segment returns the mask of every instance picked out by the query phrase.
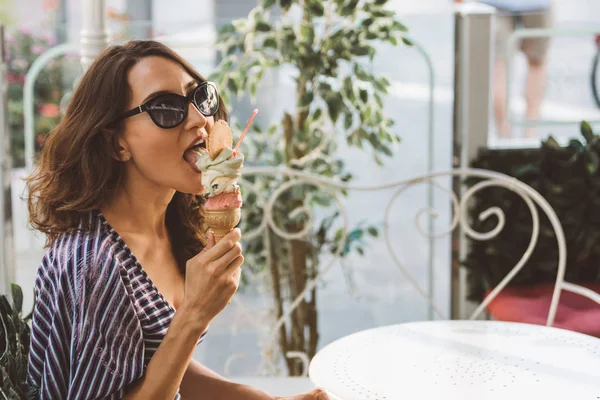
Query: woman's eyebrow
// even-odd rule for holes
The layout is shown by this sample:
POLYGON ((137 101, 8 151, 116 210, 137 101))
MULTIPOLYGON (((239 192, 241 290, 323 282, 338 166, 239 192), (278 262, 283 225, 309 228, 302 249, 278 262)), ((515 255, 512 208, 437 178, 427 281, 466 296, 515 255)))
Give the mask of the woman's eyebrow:
POLYGON ((187 91, 195 86, 197 86, 199 84, 198 80, 195 79, 187 83, 185 87, 185 91, 187 91))
POLYGON ((157 91, 150 94, 140 103, 143 104, 150 100, 151 99, 160 95, 166 94, 170 94, 174 93, 172 91, 164 90, 159 90, 161 91, 157 91))
POLYGON ((200 83, 196 80, 192 80, 194 81, 190 81, 186 86, 184 91, 186 95, 187 95, 195 89, 199 84, 200 83))
MULTIPOLYGON (((161 90, 152 93, 147 96, 146 97, 141 103, 142 104, 157 96, 165 94, 170 94, 175 93, 175 92, 167 90, 161 90)), ((185 93, 189 92, 189 90, 198 85, 198 81, 196 80, 192 80, 185 85, 184 90, 185 93)))

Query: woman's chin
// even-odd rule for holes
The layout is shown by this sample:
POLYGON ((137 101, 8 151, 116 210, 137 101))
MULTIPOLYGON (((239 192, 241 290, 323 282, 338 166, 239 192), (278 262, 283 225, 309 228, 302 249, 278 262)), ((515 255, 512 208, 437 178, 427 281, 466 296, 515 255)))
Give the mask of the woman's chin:
POLYGON ((202 184, 202 174, 195 172, 191 172, 191 167, 187 166, 188 170, 193 174, 183 181, 180 181, 179 187, 177 190, 184 193, 189 194, 196 195, 200 195, 204 194, 204 187, 202 184))
POLYGON ((182 187, 180 187, 176 190, 183 193, 194 195, 203 195, 204 193, 204 189, 203 185, 199 184, 189 184, 182 187))
POLYGON ((204 188, 202 187, 198 188, 197 188, 190 191, 189 194, 191 194, 197 196, 203 196, 204 194, 204 188))

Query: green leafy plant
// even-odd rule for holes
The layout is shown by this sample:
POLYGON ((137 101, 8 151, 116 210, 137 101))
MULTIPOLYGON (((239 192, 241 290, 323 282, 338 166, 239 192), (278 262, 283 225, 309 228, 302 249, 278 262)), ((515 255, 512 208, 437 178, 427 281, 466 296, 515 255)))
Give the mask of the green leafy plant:
MULTIPOLYGON (((220 29, 218 44, 223 59, 211 78, 220 84, 226 102, 249 95, 254 100, 265 72, 283 67, 290 71, 296 84, 292 94, 296 103, 294 109, 283 112, 277 122, 264 129, 256 123, 243 148, 248 164, 287 167, 346 182, 354 178, 345 169, 344 162, 335 154, 337 138, 344 137, 349 145, 370 151, 375 161, 381 165, 400 138, 392 132, 393 121, 383 112, 383 100, 390 85, 388 80, 371 72, 370 64, 382 44, 411 44, 405 36, 407 29, 386 6, 387 0, 262 0, 247 18, 234 21, 220 29), (270 18, 274 10, 281 11, 281 16, 270 18)), ((307 183, 294 185, 279 195, 272 211, 275 224, 286 232, 298 234, 298 238, 286 239, 268 229, 267 238, 270 245, 266 246, 265 237, 249 240, 245 248, 247 264, 256 269, 266 268, 271 278, 276 317, 281 317, 290 300, 297 297, 318 273, 320 256, 327 253, 346 255, 353 251, 363 253, 368 236, 378 236, 378 227, 361 224, 344 235, 340 227, 340 218, 331 194, 307 183), (320 216, 313 225, 305 212, 298 212, 306 209, 317 211, 320 216)), ((279 345, 283 355, 291 351, 305 352, 310 358, 315 354, 318 341, 316 288, 297 308, 279 332, 279 345)), ((290 177, 247 177, 254 191, 247 184, 244 190, 245 202, 242 229, 248 231, 260 225, 263 215, 260 199, 268 198, 281 184, 289 183, 290 177)), ((289 375, 298 375, 301 371, 301 364, 286 358, 289 375)))
MULTIPOLYGON (((573 282, 600 282, 600 191, 600 135, 594 134, 589 124, 581 122, 581 139, 572 139, 567 146, 562 146, 551 136, 541 144, 540 149, 514 150, 483 150, 473 164, 474 167, 488 169, 511 175, 536 189, 556 211, 564 230, 567 244, 567 262, 566 279, 573 282)), ((490 188, 478 193, 469 212, 472 226, 477 231, 486 232, 494 228, 498 222, 493 219, 479 221, 477 217, 482 211, 495 206, 500 207, 505 213, 505 227, 498 237, 489 241, 471 241, 469 253, 463 263, 468 271, 469 299, 480 302, 486 291, 498 284, 516 264, 523 255, 531 237, 532 221, 528 207, 518 195, 501 188, 490 188)), ((512 281, 513 285, 530 285, 556 281, 558 251, 555 233, 544 213, 540 211, 540 234, 536 248, 526 265, 512 281)))
POLYGON ((28 324, 32 317, 32 313, 23 318, 22 313, 23 294, 19 285, 11 284, 12 307, 6 295, 0 295, 0 398, 7 400, 22 399, 26 399, 26 391, 25 386, 27 371, 28 357, 30 341, 30 329, 28 324))
MULTIPOLYGON (((7 35, 7 63, 9 127, 11 134, 13 166, 20 167, 25 166, 24 153, 24 115, 23 90, 26 74, 35 60, 44 52, 54 44, 53 36, 38 36, 27 30, 21 30, 7 35)), ((62 86, 63 72, 59 61, 53 61, 48 64, 39 75, 34 88, 34 103, 35 115, 34 130, 36 141, 35 145, 36 151, 40 151, 48 134, 58 123, 61 117, 60 102, 66 92, 62 86)))

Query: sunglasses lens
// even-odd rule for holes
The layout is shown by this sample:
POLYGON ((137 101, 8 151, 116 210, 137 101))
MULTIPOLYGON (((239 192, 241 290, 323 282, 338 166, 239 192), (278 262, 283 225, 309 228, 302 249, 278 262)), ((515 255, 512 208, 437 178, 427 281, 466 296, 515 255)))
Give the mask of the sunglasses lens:
POLYGON ((156 124, 164 128, 170 128, 178 125, 185 119, 185 111, 187 106, 184 99, 176 95, 162 95, 164 96, 159 96, 152 100, 147 105, 147 111, 152 117, 156 124))
POLYGON ((217 88, 213 84, 209 83, 200 86, 196 89, 194 93, 194 97, 193 101, 197 108, 203 115, 208 116, 212 116, 216 114, 218 110, 219 106, 219 101, 217 88))

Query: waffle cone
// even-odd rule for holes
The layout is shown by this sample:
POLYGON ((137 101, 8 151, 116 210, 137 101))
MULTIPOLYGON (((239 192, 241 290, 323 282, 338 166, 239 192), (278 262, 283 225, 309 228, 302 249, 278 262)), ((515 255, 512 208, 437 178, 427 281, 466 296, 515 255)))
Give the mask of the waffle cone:
POLYGON ((223 238, 229 232, 234 229, 239 222, 241 217, 241 208, 230 208, 232 209, 214 210, 204 210, 204 218, 205 232, 212 230, 214 234, 216 242, 223 238))

